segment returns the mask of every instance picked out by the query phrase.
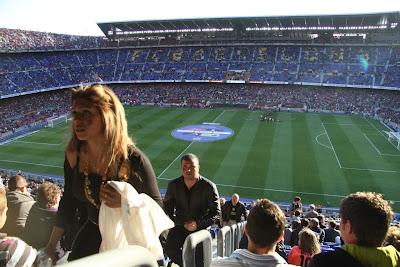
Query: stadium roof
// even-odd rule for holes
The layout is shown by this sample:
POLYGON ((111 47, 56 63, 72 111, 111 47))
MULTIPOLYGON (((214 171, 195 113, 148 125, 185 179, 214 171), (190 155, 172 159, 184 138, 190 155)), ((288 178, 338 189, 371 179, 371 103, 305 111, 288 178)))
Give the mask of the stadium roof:
POLYGON ((399 16, 400 12, 390 12, 392 13, 334 15, 300 16, 270 17, 243 17, 221 18, 207 18, 185 19, 163 20, 141 21, 110 22, 98 23, 99 27, 107 37, 122 35, 146 35, 153 34, 190 32, 245 31, 252 31, 263 30, 267 31, 304 30, 321 30, 325 31, 330 30, 365 30, 388 29, 399 29, 399 16))

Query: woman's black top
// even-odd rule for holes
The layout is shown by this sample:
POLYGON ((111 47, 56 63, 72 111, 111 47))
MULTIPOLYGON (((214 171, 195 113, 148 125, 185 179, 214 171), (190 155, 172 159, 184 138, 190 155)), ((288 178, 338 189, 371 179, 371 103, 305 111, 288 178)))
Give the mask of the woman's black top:
MULTIPOLYGON (((98 174, 88 174, 89 183, 85 184, 85 174, 79 171, 79 159, 78 157, 76 166, 72 169, 66 157, 64 164, 64 192, 58 209, 56 226, 66 229, 67 225, 73 223, 77 210, 86 209, 82 212, 87 214, 89 220, 96 224, 98 223, 99 210, 90 202, 85 193, 85 186, 88 184, 92 197, 98 205, 99 203, 99 192, 102 179, 98 174)), ((150 161, 144 153, 137 148, 129 147, 129 159, 131 166, 131 171, 127 181, 129 183, 140 193, 144 193, 148 195, 161 205, 162 205, 162 201, 158 187, 156 177, 150 161)))

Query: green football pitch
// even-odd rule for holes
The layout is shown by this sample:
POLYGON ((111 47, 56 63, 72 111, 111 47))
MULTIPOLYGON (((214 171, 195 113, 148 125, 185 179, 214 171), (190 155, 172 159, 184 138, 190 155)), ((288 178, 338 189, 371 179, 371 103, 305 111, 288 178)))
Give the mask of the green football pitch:
MULTIPOLYGON (((343 196, 356 191, 373 191, 383 193, 387 199, 392 200, 395 210, 400 211, 399 185, 400 181, 400 151, 388 141, 385 133, 386 127, 377 121, 358 116, 325 114, 295 113, 272 113, 281 122, 261 122, 259 119, 262 112, 239 109, 198 109, 135 107, 127 107, 126 112, 130 133, 137 144, 150 158, 157 176, 160 188, 166 188, 168 181, 180 175, 180 155, 190 152, 199 155, 202 175, 214 181, 217 185, 220 195, 230 195, 236 191, 242 197, 257 198, 266 197, 276 201, 290 202, 295 195, 300 195, 305 203, 321 204, 325 206, 338 206, 343 196), (205 123, 218 123, 233 130, 235 134, 227 139, 208 142, 196 142, 179 140, 171 136, 172 130, 185 126, 205 123)), ((60 176, 63 174, 64 148, 70 134, 70 124, 62 123, 53 128, 46 128, 10 143, 0 146, 0 168, 11 169, 18 169, 28 172, 60 176)))

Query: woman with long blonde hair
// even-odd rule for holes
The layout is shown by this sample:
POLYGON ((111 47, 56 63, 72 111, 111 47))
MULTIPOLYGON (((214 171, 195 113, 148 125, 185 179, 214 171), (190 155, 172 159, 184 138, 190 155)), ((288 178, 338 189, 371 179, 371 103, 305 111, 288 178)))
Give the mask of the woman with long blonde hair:
POLYGON ((100 202, 112 208, 121 207, 121 197, 119 193, 106 183, 110 180, 115 180, 128 182, 140 193, 146 193, 161 205, 162 201, 158 188, 156 178, 151 164, 145 154, 138 149, 128 135, 127 124, 124 109, 118 98, 111 89, 103 85, 86 86, 71 90, 72 106, 72 135, 66 148, 64 167, 64 193, 61 199, 57 217, 57 221, 46 249, 48 254, 55 260, 55 247, 57 242, 63 235, 68 224, 72 224, 77 210, 86 215, 87 217, 74 240, 71 253, 68 260, 72 260, 98 253, 101 242, 101 237, 98 224, 100 202))
POLYGON ((299 266, 303 267, 307 267, 312 257, 316 254, 320 253, 320 246, 319 241, 315 233, 309 228, 306 228, 299 232, 299 245, 292 247, 288 257, 288 263, 299 266))

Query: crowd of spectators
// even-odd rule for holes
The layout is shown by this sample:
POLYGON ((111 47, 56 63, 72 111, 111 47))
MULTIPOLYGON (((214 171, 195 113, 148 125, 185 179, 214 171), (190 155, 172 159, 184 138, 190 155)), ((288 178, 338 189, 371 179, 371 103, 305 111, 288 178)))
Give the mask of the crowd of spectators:
MULTIPOLYGON (((328 112, 354 114, 380 118, 386 122, 400 124, 399 107, 400 95, 397 91, 366 89, 332 88, 325 88, 289 85, 235 84, 205 83, 154 83, 150 84, 113 85, 115 91, 125 105, 182 106, 204 108, 225 106, 239 106, 251 109, 270 109, 277 110, 285 108, 297 107, 310 112, 328 112)), ((3 118, 0 123, 0 134, 12 132, 21 127, 25 127, 32 124, 45 123, 47 118, 60 116, 69 112, 69 94, 67 89, 4 99, 0 101, 0 116, 3 118)))
POLYGON ((68 91, 63 90, 61 91, 53 91, 44 93, 40 93, 11 98, 3 99, 0 102, 0 117, 2 118, 0 122, 0 138, 3 133, 14 132, 18 129, 41 123, 45 123, 47 118, 56 117, 69 112, 69 96, 68 91))
MULTIPOLYGON (((343 227, 339 232, 339 223, 346 214, 342 204, 339 218, 339 213, 325 213, 313 204, 303 205, 300 196, 296 196, 292 205, 287 208, 287 204, 280 207, 284 216, 283 226, 284 234, 273 250, 288 262, 297 266, 308 266, 314 255, 321 253, 337 253, 338 249, 348 249, 348 236, 342 236, 343 227)), ((39 177, 23 179, 24 175, 20 170, 17 175, 0 171, 1 184, 9 189, 7 195, 9 199, 14 190, 20 189, 19 194, 29 198, 30 208, 24 216, 26 222, 24 231, 19 231, 17 236, 36 249, 41 249, 46 242, 53 224, 63 185, 47 177, 39 177), (34 219, 42 221, 46 218, 46 223, 41 223, 40 231, 26 231, 34 219), (38 235, 32 239, 32 234, 38 235), (38 240, 42 240, 40 244, 37 244, 38 240), (39 210, 36 206, 40 206, 39 210)), ((239 201, 239 194, 233 194, 231 199, 221 205, 222 216, 212 228, 213 232, 221 227, 241 222, 246 220, 250 211, 258 203, 254 202, 247 203, 239 201), (237 208, 243 206, 243 210, 237 208)), ((396 218, 392 221, 392 215, 387 215, 389 228, 382 244, 382 248, 391 245, 399 252, 400 225, 396 218)), ((67 236, 60 245, 60 255, 70 248, 70 236, 67 236)), ((249 243, 248 236, 244 235, 239 245, 241 249, 247 249, 249 243)), ((377 194, 373 193, 356 193, 347 198, 365 194, 377 194)), ((6 220, 18 220, 9 215, 6 220)), ((11 231, 5 226, 4 232, 11 231)), ((341 260, 338 255, 334 260, 341 260)), ((69 233, 74 235, 76 229, 69 233)), ((368 224, 369 220, 361 222, 368 224)), ((12 203, 8 204, 10 210, 12 203)), ((217 260, 214 264, 222 262, 217 260)))
MULTIPOLYGON (((400 48, 388 46, 371 47, 355 46, 350 47, 292 46, 223 47, 145 48, 84 49, 85 45, 92 42, 89 37, 76 37, 77 47, 73 50, 66 50, 20 53, 0 53, 0 96, 16 94, 57 87, 69 86, 81 83, 106 82, 167 81, 225 81, 236 82, 240 80, 261 83, 265 82, 276 83, 353 86, 370 88, 375 87, 400 88, 399 68, 400 48)), ((53 37, 42 37, 46 40, 53 40, 53 37)), ((72 36, 63 36, 67 38, 76 38, 72 36)), ((38 34, 40 40, 43 33, 38 34)), ((2 38, 8 38, 6 33, 2 38)), ((19 38, 9 38, 13 41, 19 38)), ((29 42, 35 42, 33 37, 29 42)))
POLYGON ((106 47, 110 44, 104 37, 84 36, 80 36, 61 34, 57 34, 46 32, 31 31, 16 29, 12 29, 0 28, 0 51, 10 52, 11 51, 23 51, 30 50, 35 51, 42 50, 77 49, 106 47))

